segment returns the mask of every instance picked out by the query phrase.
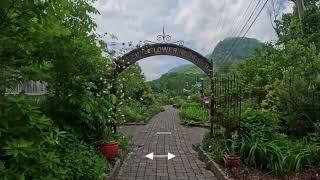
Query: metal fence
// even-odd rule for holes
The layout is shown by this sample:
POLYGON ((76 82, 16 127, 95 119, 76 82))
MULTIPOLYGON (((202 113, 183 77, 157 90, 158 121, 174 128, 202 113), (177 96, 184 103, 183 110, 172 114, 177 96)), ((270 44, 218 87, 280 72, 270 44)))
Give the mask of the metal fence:
POLYGON ((11 95, 22 94, 20 93, 32 96, 36 96, 43 95, 47 93, 47 84, 46 82, 34 81, 28 81, 30 82, 21 83, 23 84, 18 84, 15 88, 11 89, 7 89, 6 91, 6 95, 11 95))
POLYGON ((213 109, 213 121, 219 125, 225 128, 227 134, 231 134, 231 132, 238 131, 240 126, 241 104, 241 90, 240 85, 237 80, 237 75, 214 75, 212 84, 213 88, 213 101, 212 105, 213 109))

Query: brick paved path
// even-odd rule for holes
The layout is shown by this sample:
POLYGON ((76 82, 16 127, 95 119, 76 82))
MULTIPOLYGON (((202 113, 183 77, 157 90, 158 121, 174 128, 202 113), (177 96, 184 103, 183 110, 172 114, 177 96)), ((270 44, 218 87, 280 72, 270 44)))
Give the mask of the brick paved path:
POLYGON ((192 180, 201 179, 207 179, 214 180, 216 179, 212 173, 205 169, 205 164, 198 159, 197 154, 192 148, 192 143, 201 142, 202 136, 205 130, 201 128, 188 128, 184 127, 179 124, 179 116, 177 110, 170 106, 166 106, 165 111, 160 113, 151 119, 151 120, 147 125, 138 127, 124 127, 120 130, 125 133, 127 132, 134 136, 134 141, 136 146, 133 150, 133 152, 129 154, 121 168, 116 178, 118 180, 140 180, 144 179, 149 180, 157 179, 161 180, 176 179, 188 179, 192 180), (170 160, 163 158, 154 158, 152 161, 144 156, 152 152, 157 155, 164 155, 169 152, 175 155, 176 157, 170 160), (155 134, 158 132, 172 132, 172 135, 163 135, 155 134))

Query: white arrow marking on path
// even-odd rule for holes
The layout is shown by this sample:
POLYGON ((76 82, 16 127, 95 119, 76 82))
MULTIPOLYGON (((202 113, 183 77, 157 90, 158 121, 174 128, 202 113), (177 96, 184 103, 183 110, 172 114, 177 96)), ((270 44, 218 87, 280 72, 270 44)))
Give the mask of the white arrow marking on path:
POLYGON ((170 136, 171 132, 158 132, 155 134, 159 134, 157 135, 162 134, 169 134, 170 136))
POLYGON ((159 157, 160 158, 167 157, 168 159, 169 160, 175 157, 175 155, 168 152, 168 154, 166 155, 154 155, 153 151, 152 153, 146 155, 146 157, 152 160, 153 160, 154 157, 159 157))
POLYGON ((169 160, 175 157, 175 155, 168 152, 168 156, 167 154, 168 158, 168 160, 169 160))

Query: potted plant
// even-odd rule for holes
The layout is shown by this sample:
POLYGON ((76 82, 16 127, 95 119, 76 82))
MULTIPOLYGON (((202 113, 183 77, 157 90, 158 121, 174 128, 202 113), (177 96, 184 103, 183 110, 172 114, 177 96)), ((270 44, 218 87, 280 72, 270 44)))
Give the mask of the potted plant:
POLYGON ((116 140, 115 135, 110 131, 112 130, 106 130, 103 137, 103 140, 100 140, 96 143, 98 143, 100 152, 108 159, 111 160, 115 160, 115 158, 118 153, 119 148, 119 144, 116 140))
POLYGON ((241 158, 240 156, 228 153, 229 154, 225 154, 224 156, 224 160, 227 166, 230 167, 239 167, 241 162, 241 158))
POLYGON ((231 139, 226 140, 226 148, 223 153, 223 158, 226 165, 231 168, 236 167, 236 168, 240 166, 241 162, 241 157, 237 155, 236 154, 235 150, 236 146, 235 141, 236 135, 233 135, 231 139), (227 143, 227 141, 231 142, 231 146, 232 147, 228 148, 227 143))

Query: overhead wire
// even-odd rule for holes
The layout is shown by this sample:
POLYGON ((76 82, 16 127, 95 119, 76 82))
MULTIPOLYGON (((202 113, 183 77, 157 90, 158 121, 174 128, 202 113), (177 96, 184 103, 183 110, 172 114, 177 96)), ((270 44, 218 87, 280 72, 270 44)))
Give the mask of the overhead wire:
POLYGON ((233 47, 229 53, 226 57, 227 60, 231 55, 233 51, 238 44, 238 43, 242 41, 252 27, 255 22, 258 18, 263 10, 267 4, 269 0, 266 0, 256 16, 255 17, 251 23, 249 27, 245 32, 239 41, 237 41, 237 42, 233 47))
POLYGON ((239 17, 236 22, 231 29, 231 30, 227 35, 227 37, 231 37, 235 35, 237 31, 236 31, 238 26, 239 28, 240 26, 243 22, 244 21, 246 16, 248 15, 246 14, 250 11, 248 11, 252 4, 254 0, 251 0, 248 5, 246 9, 242 15, 240 19, 239 17))
MULTIPOLYGON (((241 35, 250 21, 251 21, 251 19, 256 12, 259 8, 259 6, 262 1, 263 0, 259 0, 256 4, 253 10, 250 15, 247 19, 246 21, 239 32, 235 34, 238 34, 236 35, 234 36, 237 37, 241 36, 241 35)), ((235 45, 236 44, 237 44, 239 39, 235 39, 232 43, 231 45, 226 52, 228 53, 229 51, 230 53, 232 48, 233 49, 235 45)), ((222 61, 225 61, 227 56, 226 54, 225 56, 224 56, 222 61)))

